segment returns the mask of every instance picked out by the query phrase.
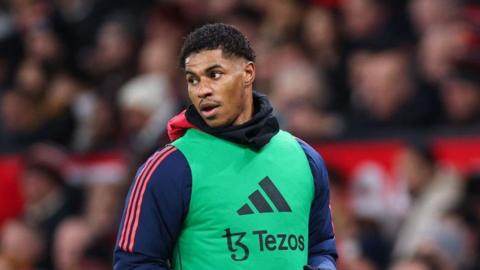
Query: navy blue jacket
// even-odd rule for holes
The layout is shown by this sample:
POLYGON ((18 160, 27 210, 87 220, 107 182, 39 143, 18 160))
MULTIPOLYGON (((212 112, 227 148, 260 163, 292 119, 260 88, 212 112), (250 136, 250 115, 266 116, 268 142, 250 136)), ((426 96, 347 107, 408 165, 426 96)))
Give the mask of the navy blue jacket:
MULTIPOLYGON (((127 196, 122 220, 115 250, 114 269, 119 270, 133 269, 140 270, 146 269, 157 270, 169 270, 169 260, 182 226, 183 221, 187 214, 190 199, 192 178, 189 166, 183 154, 176 149, 172 149, 160 162, 151 174, 150 179, 144 179, 145 190, 141 194, 141 188, 136 189, 136 202, 132 196, 135 183, 140 180, 139 174, 144 168, 145 164, 140 168, 135 180, 127 196), (131 205, 130 227, 126 219, 127 213, 131 199, 134 204, 131 205), (135 225, 135 219, 137 212, 139 215, 136 229, 135 225), (120 241, 124 233, 123 242, 120 241), (132 249, 128 250, 131 244, 132 249), (131 231, 135 228, 135 232, 131 231)), ((336 248, 329 203, 328 175, 323 161, 318 153, 310 146, 299 140, 309 162, 315 182, 315 194, 311 210, 309 228, 309 265, 325 269, 335 269, 336 248)))
MULTIPOLYGON (((114 270, 137 269, 135 270, 170 270, 170 260, 184 221, 188 212, 191 193, 192 177, 189 165, 184 155, 173 146, 167 146, 153 155, 139 169, 126 198, 125 206, 118 234, 114 258, 114 270)), ((337 258, 336 246, 329 203, 329 191, 327 170, 321 157, 311 146, 298 139, 299 143, 304 151, 309 163, 314 180, 315 191, 309 221, 309 249, 308 264, 316 269, 329 270, 337 269, 335 262, 337 258)), ((256 113, 253 118, 248 124, 238 127, 229 127, 220 131, 212 129, 205 125, 192 109, 179 115, 170 121, 180 129, 199 128, 221 138, 250 146, 255 149, 259 149, 269 141, 278 131, 278 123, 271 113, 272 109, 265 97, 255 95, 256 113)), ((171 131, 169 122, 169 133, 178 135, 170 136, 172 140, 181 135, 176 133, 179 129, 171 131)))

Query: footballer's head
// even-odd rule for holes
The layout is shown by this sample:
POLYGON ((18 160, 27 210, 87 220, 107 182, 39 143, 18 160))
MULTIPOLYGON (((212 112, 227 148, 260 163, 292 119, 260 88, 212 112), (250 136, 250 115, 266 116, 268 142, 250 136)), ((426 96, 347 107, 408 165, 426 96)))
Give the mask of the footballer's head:
POLYGON ((186 38, 180 53, 180 67, 184 70, 188 87, 189 98, 195 108, 207 125, 214 127, 243 124, 251 119, 253 111, 252 90, 255 77, 255 54, 247 38, 236 28, 225 24, 218 23, 205 25, 190 33, 186 38))

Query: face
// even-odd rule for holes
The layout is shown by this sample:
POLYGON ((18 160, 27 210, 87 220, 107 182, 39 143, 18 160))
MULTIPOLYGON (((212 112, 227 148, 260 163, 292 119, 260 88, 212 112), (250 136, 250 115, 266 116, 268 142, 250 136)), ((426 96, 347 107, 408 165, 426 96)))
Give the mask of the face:
POLYGON ((424 158, 421 157, 420 154, 413 149, 408 149, 408 148, 399 153, 397 161, 398 171, 401 172, 402 176, 409 191, 413 194, 419 194, 433 177, 433 172, 431 167, 424 158))
POLYGON ((252 90, 252 86, 255 76, 255 68, 253 63, 239 57, 224 55, 221 49, 202 51, 191 55, 185 59, 186 81, 187 79, 189 97, 193 105, 204 121, 211 127, 217 127, 229 125, 239 125, 244 123, 251 119, 253 111, 252 90))
POLYGON ((461 123, 467 123, 470 121, 476 121, 479 110, 480 102, 480 86, 478 86, 473 83, 459 79, 452 78, 444 82, 441 93, 442 100, 444 104, 447 115, 450 121, 461 123))
POLYGON ((27 170, 24 174, 22 180, 22 190, 23 194, 26 204, 30 205, 37 203, 43 199, 51 192, 56 188, 52 181, 48 176, 41 172, 34 169, 32 170, 27 170))
POLYGON ((71 218, 61 223, 55 233, 54 244, 54 261, 56 268, 61 270, 80 269, 79 266, 89 245, 92 238, 93 233, 90 228, 84 220, 75 218, 71 218))

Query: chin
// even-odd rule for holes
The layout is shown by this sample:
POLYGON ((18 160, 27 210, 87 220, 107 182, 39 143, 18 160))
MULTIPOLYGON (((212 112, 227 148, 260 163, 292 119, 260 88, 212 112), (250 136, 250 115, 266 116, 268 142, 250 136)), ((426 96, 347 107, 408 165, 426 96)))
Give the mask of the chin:
POLYGON ((214 128, 220 127, 226 125, 222 123, 221 122, 213 121, 212 121, 205 121, 208 126, 214 128))
POLYGON ((205 123, 210 127, 214 128, 223 127, 231 125, 228 121, 223 121, 219 119, 215 119, 207 120, 209 119, 204 119, 205 123))

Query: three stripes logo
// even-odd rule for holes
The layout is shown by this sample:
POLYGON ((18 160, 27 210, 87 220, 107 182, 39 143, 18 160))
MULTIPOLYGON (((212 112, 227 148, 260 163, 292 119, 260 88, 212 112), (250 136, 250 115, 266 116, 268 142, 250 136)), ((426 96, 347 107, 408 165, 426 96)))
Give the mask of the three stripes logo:
MULTIPOLYGON (((272 203, 275 208, 280 212, 293 212, 287 202, 278 189, 274 184, 269 177, 265 177, 264 179, 259 182, 261 189, 269 199, 272 203)), ((248 197, 251 203, 259 213, 270 213, 275 211, 273 209, 262 193, 258 188, 248 197)), ((246 203, 237 210, 238 215, 245 215, 254 214, 253 210, 248 203, 246 203)))

